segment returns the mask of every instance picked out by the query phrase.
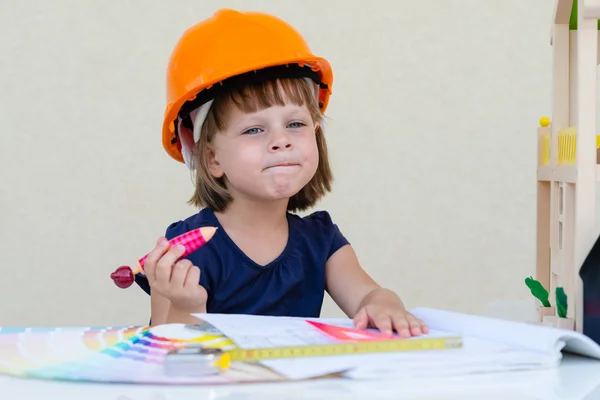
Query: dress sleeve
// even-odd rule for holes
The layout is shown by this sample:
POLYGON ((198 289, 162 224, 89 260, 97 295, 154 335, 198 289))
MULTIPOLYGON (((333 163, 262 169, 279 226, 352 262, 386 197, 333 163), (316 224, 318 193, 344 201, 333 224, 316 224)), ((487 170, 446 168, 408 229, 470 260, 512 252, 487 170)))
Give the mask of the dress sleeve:
POLYGON ((350 244, 347 238, 341 232, 337 224, 334 223, 330 215, 327 211, 319 211, 312 213, 309 217, 316 223, 318 231, 324 234, 329 247, 327 254, 327 259, 329 259, 337 250, 346 245, 350 244))
POLYGON ((333 230, 333 236, 328 258, 332 255, 338 250, 342 247, 350 244, 348 240, 346 238, 341 232, 336 224, 333 224, 332 228, 333 230))

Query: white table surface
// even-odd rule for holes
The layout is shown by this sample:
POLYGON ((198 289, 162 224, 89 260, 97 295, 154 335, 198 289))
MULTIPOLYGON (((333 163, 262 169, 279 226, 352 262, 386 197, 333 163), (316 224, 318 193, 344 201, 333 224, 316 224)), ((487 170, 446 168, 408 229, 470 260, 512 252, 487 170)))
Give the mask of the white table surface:
POLYGON ((560 367, 543 370, 479 375, 440 379, 414 380, 409 382, 389 381, 352 381, 340 379, 319 380, 288 383, 251 384, 219 386, 169 386, 77 383, 35 380, 0 376, 0 399, 27 400, 31 399, 82 400, 194 400, 208 399, 212 400, 317 399, 463 399, 501 399, 506 400, 529 399, 600 399, 600 361, 566 355, 560 367))
MULTIPOLYGON (((359 399, 430 400, 436 399, 453 400, 526 400, 600 400, 600 361, 566 354, 559 368, 528 371, 405 381, 355 381, 340 379, 330 379, 285 383, 270 383, 211 386, 178 386, 76 383, 16 378, 0 375, 0 400, 28 400, 32 399, 75 400, 233 400, 359 399)), ((526 321, 537 316, 534 303, 530 299, 520 300, 502 300, 488 304, 484 314, 493 317, 526 321)))

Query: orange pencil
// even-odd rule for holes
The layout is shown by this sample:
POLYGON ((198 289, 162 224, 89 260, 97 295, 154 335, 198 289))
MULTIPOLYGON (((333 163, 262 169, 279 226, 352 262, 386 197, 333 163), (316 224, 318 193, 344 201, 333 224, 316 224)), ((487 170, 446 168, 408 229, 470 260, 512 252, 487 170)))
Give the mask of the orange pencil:
MULTIPOLYGON (((214 235, 217 229, 216 227, 202 227, 188 232, 169 240, 169 249, 174 246, 180 244, 186 248, 181 258, 197 250, 209 241, 214 235)), ((139 259, 135 268, 133 269, 128 266, 121 266, 114 271, 110 276, 118 287, 123 288, 127 288, 133 284, 135 275, 143 271, 145 261, 148 255, 148 254, 139 259)))

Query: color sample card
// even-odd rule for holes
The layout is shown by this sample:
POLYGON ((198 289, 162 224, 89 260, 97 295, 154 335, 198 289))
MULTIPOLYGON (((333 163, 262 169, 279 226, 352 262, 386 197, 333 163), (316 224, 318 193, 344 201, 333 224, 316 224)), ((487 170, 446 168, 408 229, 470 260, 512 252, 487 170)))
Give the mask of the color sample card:
POLYGON ((185 375, 179 376, 167 375, 164 370, 164 360, 169 351, 186 346, 191 343, 200 343, 204 346, 226 350, 235 347, 231 341, 214 330, 207 332, 196 329, 191 329, 182 324, 173 324, 154 327, 96 327, 60 328, 0 328, 0 373, 21 377, 58 380, 134 383, 171 384, 208 384, 271 380, 278 377, 263 367, 250 368, 246 366, 221 371, 217 368, 212 372, 201 376, 185 375))

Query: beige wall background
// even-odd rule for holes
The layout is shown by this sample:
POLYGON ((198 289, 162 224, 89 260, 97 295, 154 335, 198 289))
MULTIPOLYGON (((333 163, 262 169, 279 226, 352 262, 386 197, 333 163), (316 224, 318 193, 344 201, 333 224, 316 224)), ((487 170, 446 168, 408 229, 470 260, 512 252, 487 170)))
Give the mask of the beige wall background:
MULTIPOLYGON (((553 0, 458 0, 404 1, 313 0, 177 1, 3 0, 0 15, 0 258, 0 325, 111 325, 147 323, 150 298, 135 286, 125 290, 116 288, 108 275, 119 265, 133 263, 150 249, 169 223, 196 212, 185 203, 194 189, 186 167, 169 159, 161 146, 160 129, 164 104, 165 70, 170 51, 185 29, 222 7, 271 12, 293 24, 306 38, 314 52, 330 59, 336 76, 329 111, 328 139, 336 175, 335 191, 317 207, 328 209, 355 248, 364 267, 379 282, 399 292, 409 307, 420 305, 480 313, 492 302, 529 298, 522 279, 534 272, 535 248, 536 128, 540 117, 551 113, 551 51, 549 37, 553 0)), ((328 298, 322 315, 339 316, 340 311, 328 298)))

